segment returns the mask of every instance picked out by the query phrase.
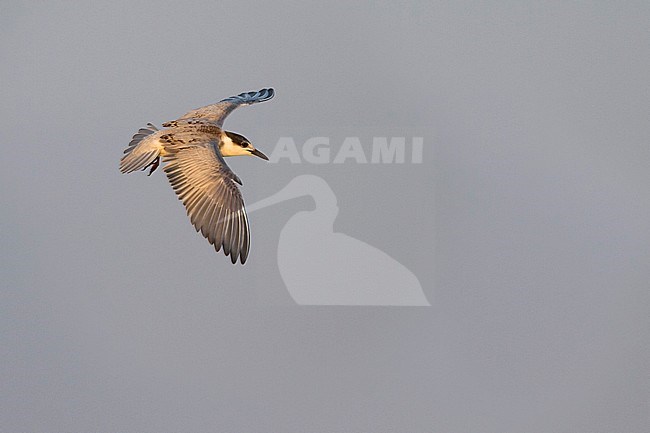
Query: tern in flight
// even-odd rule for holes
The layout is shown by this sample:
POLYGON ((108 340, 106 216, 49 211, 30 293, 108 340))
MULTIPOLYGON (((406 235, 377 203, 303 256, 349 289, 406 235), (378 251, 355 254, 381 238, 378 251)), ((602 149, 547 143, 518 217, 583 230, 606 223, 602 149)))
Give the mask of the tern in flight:
POLYGON ((241 194, 236 184, 243 184, 226 163, 223 157, 252 155, 268 160, 267 156, 257 149, 242 135, 222 129, 223 122, 232 111, 239 107, 269 100, 274 96, 274 90, 269 88, 244 93, 224 99, 217 103, 190 111, 178 119, 163 124, 160 130, 150 123, 136 133, 126 149, 120 163, 120 172, 125 173, 150 168, 149 175, 160 165, 161 156, 165 172, 174 190, 187 209, 187 213, 194 227, 219 251, 222 247, 226 256, 230 255, 231 262, 235 264, 238 258, 243 265, 249 255, 250 237, 248 219, 241 194))

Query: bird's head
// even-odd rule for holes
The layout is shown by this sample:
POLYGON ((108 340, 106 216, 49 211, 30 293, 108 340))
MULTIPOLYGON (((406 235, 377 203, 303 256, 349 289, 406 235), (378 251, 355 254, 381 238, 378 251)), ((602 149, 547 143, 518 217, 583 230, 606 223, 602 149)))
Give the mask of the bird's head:
POLYGON ((224 131, 220 145, 221 154, 225 157, 236 156, 256 156, 268 161, 268 157, 263 153, 255 148, 253 146, 248 139, 241 135, 230 131, 224 131))

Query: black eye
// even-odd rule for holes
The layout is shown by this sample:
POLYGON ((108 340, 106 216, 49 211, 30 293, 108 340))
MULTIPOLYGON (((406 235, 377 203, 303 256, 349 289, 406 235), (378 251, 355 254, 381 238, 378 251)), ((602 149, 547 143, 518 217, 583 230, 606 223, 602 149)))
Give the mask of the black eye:
POLYGON ((246 148, 247 147, 251 144, 248 142, 243 142, 242 145, 242 147, 246 148))

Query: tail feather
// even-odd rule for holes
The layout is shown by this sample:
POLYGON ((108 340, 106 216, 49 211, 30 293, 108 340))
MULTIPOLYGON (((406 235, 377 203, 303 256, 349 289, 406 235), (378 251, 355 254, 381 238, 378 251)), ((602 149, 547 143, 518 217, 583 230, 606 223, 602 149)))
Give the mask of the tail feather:
POLYGON ((160 144, 155 140, 149 140, 146 138, 154 138, 150 136, 159 131, 157 127, 148 122, 147 127, 141 128, 134 134, 131 141, 128 146, 124 151, 124 155, 120 162, 120 172, 127 173, 143 169, 158 157, 160 153, 160 144))

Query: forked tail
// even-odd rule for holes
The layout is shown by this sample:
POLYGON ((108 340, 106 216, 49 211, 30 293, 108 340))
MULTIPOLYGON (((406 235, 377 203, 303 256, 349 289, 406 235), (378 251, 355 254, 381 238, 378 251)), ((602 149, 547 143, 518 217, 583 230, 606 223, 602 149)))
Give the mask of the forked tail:
POLYGON ((159 131, 157 127, 150 123, 145 127, 140 129, 133 137, 127 148, 124 151, 124 155, 120 162, 120 171, 123 173, 129 173, 134 171, 143 169, 150 165, 160 154, 160 145, 157 140, 153 139, 152 135, 159 131))

